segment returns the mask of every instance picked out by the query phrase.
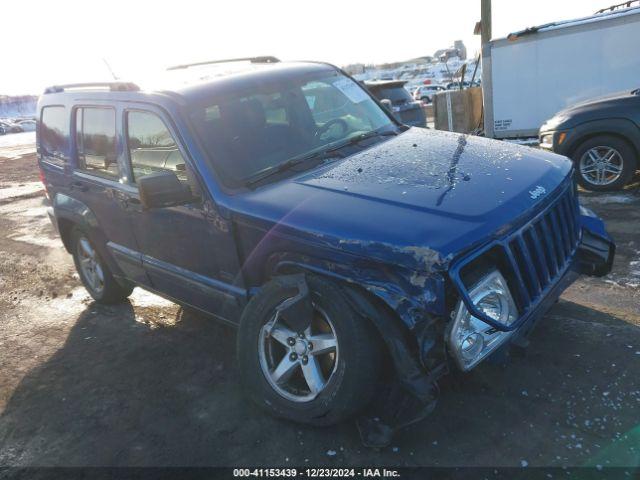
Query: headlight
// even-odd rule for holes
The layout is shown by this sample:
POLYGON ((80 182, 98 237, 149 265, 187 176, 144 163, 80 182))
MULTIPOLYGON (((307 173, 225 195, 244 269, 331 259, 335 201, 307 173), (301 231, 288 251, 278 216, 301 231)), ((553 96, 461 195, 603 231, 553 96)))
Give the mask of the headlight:
POLYGON ((540 141, 540 145, 541 147, 552 148, 553 146, 553 139, 554 135, 555 134, 551 133, 550 134, 546 134, 542 135, 540 141))
MULTIPOLYGON (((449 338, 449 346, 460 368, 466 371, 471 369, 506 340, 514 332, 501 332, 473 316, 469 312, 461 301, 458 305, 449 338)), ((518 318, 517 308, 503 276, 497 271, 493 271, 479 281, 470 291, 470 297, 477 308, 490 318, 508 326, 518 318)))

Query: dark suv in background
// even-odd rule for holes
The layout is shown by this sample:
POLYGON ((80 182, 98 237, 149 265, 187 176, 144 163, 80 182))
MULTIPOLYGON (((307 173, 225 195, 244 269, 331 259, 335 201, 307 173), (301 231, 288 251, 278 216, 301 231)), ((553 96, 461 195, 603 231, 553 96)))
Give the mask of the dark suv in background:
POLYGON ((412 126, 421 127, 426 127, 426 115, 423 109, 421 101, 416 101, 408 91, 404 88, 406 81, 390 80, 382 80, 380 81, 367 81, 363 83, 369 91, 388 108, 401 123, 412 126))
POLYGON ((622 189, 631 179, 640 165, 640 88, 629 92, 624 92, 578 104, 562 111, 546 122, 540 129, 539 138, 541 147, 569 157, 574 161, 578 182, 586 189, 597 191, 606 191, 622 189))
POLYGON ((277 416, 318 425, 333 424, 371 408, 362 431, 374 430, 387 421, 393 426, 408 424, 434 409, 438 379, 453 369, 468 371, 499 350, 523 342, 528 332, 579 273, 601 275, 610 271, 614 248, 601 220, 579 205, 571 163, 560 155, 476 137, 405 126, 392 117, 362 86, 333 65, 309 62, 279 62, 271 57, 231 61, 176 67, 186 78, 169 79, 163 89, 145 90, 127 82, 49 87, 38 103, 37 155, 51 206, 49 214, 74 262, 84 285, 98 303, 123 302, 137 285, 238 327, 237 346, 239 373, 248 393, 256 403, 277 416))

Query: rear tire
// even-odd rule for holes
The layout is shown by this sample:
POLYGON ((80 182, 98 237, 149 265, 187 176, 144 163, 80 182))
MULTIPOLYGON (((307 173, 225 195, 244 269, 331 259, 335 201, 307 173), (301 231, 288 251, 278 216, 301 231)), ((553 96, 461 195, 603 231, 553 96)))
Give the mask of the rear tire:
POLYGON ((71 238, 72 253, 76 269, 83 284, 86 289, 95 301, 104 304, 113 304, 123 302, 132 293, 133 287, 124 287, 117 282, 113 276, 109 268, 100 255, 86 232, 77 227, 72 230, 71 238))
POLYGON ((277 322, 268 336, 264 327, 275 317, 275 309, 287 299, 297 295, 297 280, 290 277, 278 277, 267 283, 249 303, 242 316, 237 339, 237 349, 242 383, 250 398, 258 405, 274 416, 312 425, 332 425, 351 417, 369 404, 376 389, 380 351, 373 327, 355 313, 338 285, 317 277, 307 277, 307 282, 314 309, 314 320, 310 328, 302 332, 293 332, 282 322, 277 322), (308 370, 312 360, 319 374, 321 388, 312 389, 308 370), (335 338, 335 346, 332 351, 329 343, 320 343, 321 336, 325 342, 327 338, 335 338), (278 377, 277 373, 284 363, 288 374, 278 377), (320 352, 320 345, 325 345, 324 353, 320 352), (305 351, 305 345, 316 342, 305 351), (308 354, 308 363, 302 363, 308 354))
POLYGON ((585 189, 595 191, 613 191, 621 189, 631 180, 638 166, 635 151, 625 140, 609 135, 600 135, 589 139, 579 145, 572 155, 575 164, 578 183, 585 189))

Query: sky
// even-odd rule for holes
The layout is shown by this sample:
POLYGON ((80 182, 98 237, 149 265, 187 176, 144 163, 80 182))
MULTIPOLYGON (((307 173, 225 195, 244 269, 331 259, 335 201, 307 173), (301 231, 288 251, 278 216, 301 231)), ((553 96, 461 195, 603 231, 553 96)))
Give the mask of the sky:
MULTIPOLYGON (((146 81, 171 65, 207 60, 262 55, 273 55, 283 60, 320 60, 336 64, 393 62, 432 54, 435 50, 448 47, 457 39, 463 39, 471 55, 479 49, 479 37, 473 35, 474 24, 480 19, 480 0, 404 0, 400 2, 347 0, 235 0, 213 1, 181 0, 172 2, 139 0, 22 0, 3 2, 1 18, 3 45, 0 55, 0 95, 39 94, 50 84, 109 80, 113 78, 105 63, 105 59, 120 79, 146 81)), ((530 26, 589 15, 615 2, 611 0, 493 0, 493 37, 498 38, 530 26)))

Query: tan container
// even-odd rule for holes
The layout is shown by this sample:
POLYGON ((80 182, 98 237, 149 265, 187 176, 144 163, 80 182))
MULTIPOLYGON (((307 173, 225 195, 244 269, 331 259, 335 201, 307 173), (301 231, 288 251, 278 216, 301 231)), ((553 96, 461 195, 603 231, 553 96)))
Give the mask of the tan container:
POLYGON ((462 133, 470 133, 481 127, 482 117, 482 87, 474 87, 463 90, 457 90, 435 93, 433 103, 435 129, 451 131, 462 133))

